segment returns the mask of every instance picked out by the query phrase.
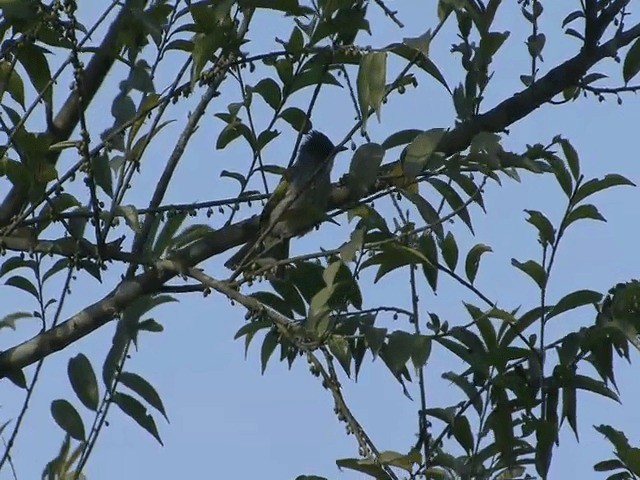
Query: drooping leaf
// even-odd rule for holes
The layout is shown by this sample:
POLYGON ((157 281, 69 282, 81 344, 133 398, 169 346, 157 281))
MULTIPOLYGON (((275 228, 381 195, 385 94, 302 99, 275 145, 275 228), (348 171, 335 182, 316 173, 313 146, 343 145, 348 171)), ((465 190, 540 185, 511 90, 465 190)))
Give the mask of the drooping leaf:
POLYGON ((597 305, 602 299, 602 294, 592 290, 578 290, 564 296, 550 311, 547 316, 547 320, 564 312, 587 305, 597 305))
POLYGON ((555 230, 552 224, 543 213, 535 210, 524 210, 528 215, 527 222, 535 226, 538 231, 540 242, 541 240, 542 245, 553 245, 555 241, 555 230))
POLYGON ((475 281, 476 275, 479 267, 481 256, 485 253, 493 251, 490 246, 483 244, 475 244, 469 251, 466 258, 465 263, 465 273, 468 280, 472 283, 475 281))
POLYGON ((614 174, 607 174, 603 179, 592 179, 586 182, 579 187, 572 199, 573 204, 577 204, 584 199, 593 194, 611 187, 624 185, 635 186, 635 184, 622 175, 614 174))
POLYGON ((24 291, 39 299, 39 295, 38 290, 32 282, 26 278, 21 276, 16 275, 9 278, 4 284, 15 287, 24 291))
POLYGON ((112 398, 115 404, 119 406, 122 411, 131 418, 139 425, 148 432, 162 445, 164 445, 160 437, 153 417, 147 413, 147 409, 138 400, 131 396, 117 391, 112 398))
POLYGON ((367 193, 376 180, 379 168, 385 154, 384 148, 378 144, 374 143, 367 143, 360 146, 353 155, 349 170, 349 185, 358 197, 362 196, 367 193))
POLYGON ((149 404, 161 413, 166 418, 168 418, 162 401, 159 395, 153 386, 145 379, 139 375, 131 372, 122 372, 119 377, 121 383, 135 392, 149 404))
POLYGON ((80 353, 68 361, 68 375, 73 389, 80 401, 88 408, 93 411, 97 411, 99 402, 99 393, 96 376, 89 360, 85 355, 80 353))
POLYGON ((457 244, 453 235, 450 230, 445 237, 443 241, 440 242, 440 246, 443 258, 450 270, 454 271, 457 265, 459 252, 457 244))
POLYGON ((270 330, 265 336, 262 346, 261 351, 261 373, 264 374, 268 361, 272 354, 278 344, 278 336, 274 330, 270 330))
POLYGON ((280 107, 282 100, 282 96, 279 85, 271 78, 264 78, 257 83, 253 88, 253 91, 261 96, 270 107, 276 110, 280 107))
POLYGON ((60 428, 61 428, 73 438, 79 441, 83 441, 86 439, 85 434, 85 429, 81 417, 75 408, 67 401, 63 399, 53 400, 51 404, 51 413, 53 418, 60 428))
POLYGON ((542 266, 538 263, 532 260, 528 260, 525 262, 520 262, 515 259, 511 259, 511 264, 517 268, 522 271, 535 281, 536 284, 541 288, 545 287, 547 280, 547 275, 545 271, 542 266))
POLYGON ((626 54, 625 59, 623 65, 623 78, 625 82, 628 82, 640 72, 640 39, 637 39, 633 44, 626 54))

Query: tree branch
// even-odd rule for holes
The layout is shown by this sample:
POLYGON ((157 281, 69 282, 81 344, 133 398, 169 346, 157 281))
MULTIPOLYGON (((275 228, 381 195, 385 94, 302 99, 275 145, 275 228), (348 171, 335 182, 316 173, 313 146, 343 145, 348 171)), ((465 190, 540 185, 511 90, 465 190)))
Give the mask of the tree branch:
MULTIPOLYGON (((56 327, 40 334, 0 354, 0 378, 6 377, 9 372, 29 365, 48 355, 60 350, 104 325, 140 296, 157 292, 163 284, 181 272, 211 257, 250 240, 255 236, 258 230, 259 216, 255 216, 212 232, 193 244, 175 253, 170 259, 157 262, 155 267, 131 279, 122 282, 104 298, 87 307, 56 327)), ((477 133, 484 131, 500 132, 532 112, 568 87, 576 85, 594 64, 606 57, 614 55, 618 49, 630 43, 640 35, 640 24, 616 35, 610 40, 592 52, 583 51, 550 71, 529 87, 502 102, 491 110, 459 126, 445 135, 438 149, 448 155, 465 150, 477 133)), ((332 191, 329 204, 330 209, 338 208, 353 200, 354 196, 347 186, 335 186, 332 191)), ((377 181, 375 189, 380 190, 389 186, 377 181)))

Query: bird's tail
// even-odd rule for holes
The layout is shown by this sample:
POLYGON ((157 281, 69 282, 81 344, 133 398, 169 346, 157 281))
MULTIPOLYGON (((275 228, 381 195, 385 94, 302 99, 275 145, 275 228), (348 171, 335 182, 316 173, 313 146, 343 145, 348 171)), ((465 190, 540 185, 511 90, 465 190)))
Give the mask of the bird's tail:
MULTIPOLYGON (((224 266, 229 269, 234 270, 242 266, 245 268, 258 258, 267 257, 275 261, 287 259, 289 255, 289 239, 285 239, 277 242, 270 246, 266 250, 257 246, 252 250, 253 242, 250 242, 244 245, 231 257, 225 262, 224 266)), ((282 277, 285 265, 279 265, 276 270, 276 277, 282 277)))
POLYGON ((252 259, 256 256, 258 252, 258 248, 254 249, 253 252, 251 251, 253 247, 253 242, 249 242, 244 245, 231 257, 225 262, 224 266, 229 269, 234 270, 241 266, 241 263, 250 264, 252 259))

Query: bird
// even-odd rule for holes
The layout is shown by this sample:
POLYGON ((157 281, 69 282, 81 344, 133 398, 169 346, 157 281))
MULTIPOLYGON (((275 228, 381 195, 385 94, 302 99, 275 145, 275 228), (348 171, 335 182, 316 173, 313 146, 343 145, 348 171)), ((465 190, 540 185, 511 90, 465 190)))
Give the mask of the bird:
MULTIPOLYGON (((259 259, 283 260, 289 257, 289 239, 294 236, 301 236, 309 232, 324 217, 331 189, 330 175, 336 155, 347 147, 336 147, 326 135, 313 129, 308 135, 300 148, 295 163, 285 171, 280 182, 267 202, 260 216, 260 224, 257 238, 264 237, 260 245, 256 245, 254 240, 248 242, 225 263, 226 267, 233 270, 252 265, 259 259)), ((281 276, 283 269, 277 269, 276 276, 281 276)))

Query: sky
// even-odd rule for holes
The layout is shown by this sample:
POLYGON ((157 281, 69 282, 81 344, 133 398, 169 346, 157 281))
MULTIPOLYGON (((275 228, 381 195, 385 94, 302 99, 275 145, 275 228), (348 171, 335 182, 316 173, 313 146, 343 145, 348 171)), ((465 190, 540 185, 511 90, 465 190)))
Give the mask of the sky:
MULTIPOLYGON (((333 401, 302 360, 289 369, 274 358, 261 376, 258 338, 251 347, 245 360, 244 343, 232 339, 244 321, 244 311, 219 295, 190 294, 151 313, 166 328, 162 334, 144 335, 126 367, 150 380, 162 397, 170 422, 154 413, 164 447, 114 407, 86 470, 89 479, 203 477, 292 479, 301 474, 350 479, 362 477, 337 470, 334 459, 357 456, 357 444, 333 414, 333 401)), ((475 242, 490 245, 494 252, 482 258, 477 285, 504 308, 531 308, 539 299, 534 284, 511 266, 511 258, 540 260, 540 248, 523 209, 541 210, 558 224, 567 200, 552 179, 525 173, 520 184, 505 178, 502 185, 489 184, 485 196, 487 214, 472 206, 475 237, 458 221, 450 225, 463 255, 475 242)), ((586 178, 617 172, 639 183, 640 165, 636 157, 639 114, 636 97, 630 93, 619 106, 613 97, 602 103, 590 97, 566 105, 544 106, 510 128, 502 143, 508 150, 523 151, 527 144, 548 143, 560 133, 577 148, 586 178)), ((591 289, 604 292, 616 283, 637 277, 638 190, 628 187, 609 190, 593 199, 608 223, 579 222, 566 234, 552 275, 549 296, 553 302, 572 290, 591 289)), ((113 322, 46 360, 37 390, 12 455, 18 479, 37 478, 46 462, 55 456, 63 435, 50 416, 50 402, 58 397, 73 401, 88 426, 92 416, 76 401, 66 373, 68 359, 83 351, 91 360, 98 375, 115 327, 113 322)), ((578 395, 579 444, 565 424, 549 477, 600 478, 591 465, 612 457, 610 446, 591 426, 605 423, 625 431, 632 445, 640 443, 640 415, 635 407, 640 396, 633 364, 616 363, 622 406, 588 393, 578 395)), ((222 170, 246 171, 249 150, 238 140, 222 151, 215 150, 215 140, 224 123, 213 116, 238 98, 239 88, 230 82, 209 108, 176 173, 164 203, 181 203, 233 197, 238 183, 219 176, 222 170)), ((357 382, 342 376, 345 399, 380 450, 407 451, 415 441, 419 403, 408 400, 382 363, 366 359, 357 382)), ((454 115, 448 94, 435 80, 416 70, 419 87, 393 97, 383 106, 380 124, 372 118, 367 127, 372 140, 381 143, 390 133, 407 128, 453 127, 454 115)), ((522 88, 518 76, 528 74, 527 27, 516 6, 504 2, 493 29, 512 33, 492 65, 494 73, 484 104, 484 112, 522 88)), ((194 103, 192 98, 173 107, 168 116, 175 120, 152 143, 125 203, 146 206, 169 153, 194 103)), ((387 4, 398 11, 405 28, 399 29, 372 4, 373 35, 362 34, 358 43, 379 48, 436 27, 435 6, 392 0, 387 4)), ((540 28, 548 36, 540 75, 579 51, 579 41, 562 35, 560 22, 578 2, 546 2, 540 28)), ((353 127, 354 115, 346 89, 331 87, 322 90, 312 122, 337 143, 353 127)), ((468 322, 461 301, 481 302, 443 278, 436 296, 422 283, 420 292, 421 310, 435 312, 452 325, 468 322)), ((442 372, 462 370, 462 363, 445 354, 434 354, 426 368, 428 406, 447 406, 462 398, 458 389, 440 378, 442 372)), ((290 20, 262 11, 255 18, 245 51, 265 52, 290 35, 290 20)), ((103 284, 79 275, 64 310, 64 319, 108 293, 123 271, 117 266, 105 274, 103 284)), ((365 289, 365 305, 411 303, 404 269, 365 289)), ((96 98, 88 113, 94 142, 113 120, 107 113, 118 83, 127 73, 119 66, 108 76, 106 87, 96 98)), ((448 52, 456 32, 450 23, 431 44, 431 57, 452 87, 462 79, 458 58, 448 52)), ((343 215, 338 226, 328 225, 293 244, 294 254, 339 246, 351 229, 343 215)), ((264 152, 268 164, 287 163, 295 135, 283 123, 281 136, 264 152)), ((556 337, 593 321, 594 313, 586 308, 556 319, 548 328, 556 337)), ((15 417, 24 394, 7 381, 0 384, 1 422, 15 417)), ((3 287, 1 314, 35 308, 28 296, 3 287)), ((2 329, 0 348, 5 349, 38 333, 36 321, 22 323, 15 332, 2 329)), ((159 70, 156 88, 162 91, 172 79, 176 64, 170 56, 159 70)), ((102 12, 99 3, 81 2, 78 16, 87 26, 102 12)), ((205 271, 218 279, 227 275, 222 266, 230 252, 204 263, 205 271)), ((610 85, 621 85, 621 66, 608 60, 597 71, 610 75, 610 85)), ((217 214, 210 220, 203 213, 192 221, 220 226, 227 216, 217 214)), ((349 168, 347 155, 338 160, 333 175, 335 181, 349 168)), ((257 106, 254 120, 262 125, 268 121, 269 107, 257 106)), ((389 59, 387 79, 393 79, 404 63, 389 59)), ((58 82, 57 107, 66 93, 70 77, 58 82)), ((246 81, 253 84, 269 72, 260 66, 246 81)), ((294 105, 306 105, 310 89, 295 96, 294 105)), ((409 328, 405 323, 380 320, 392 329, 409 328)), ((241 209, 237 218, 249 217, 259 206, 241 209)), ((76 158, 67 154, 60 166, 73 164, 76 158)), ((9 468, 2 470, 0 478, 12 478, 9 468)), ((60 286, 51 286, 52 297, 60 286)), ((356 135, 357 146, 365 141, 356 135)))

